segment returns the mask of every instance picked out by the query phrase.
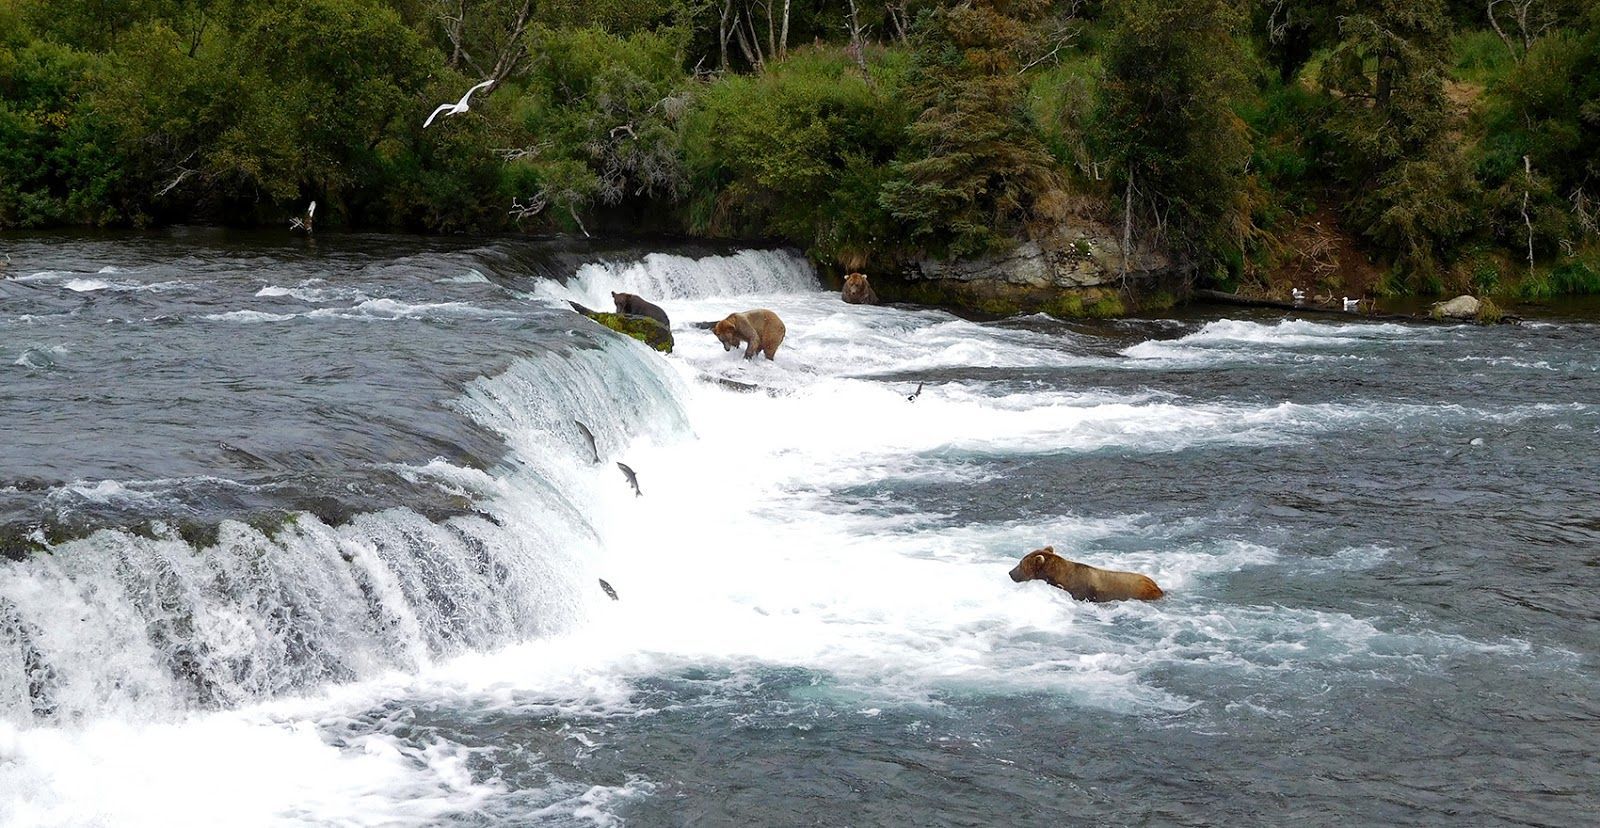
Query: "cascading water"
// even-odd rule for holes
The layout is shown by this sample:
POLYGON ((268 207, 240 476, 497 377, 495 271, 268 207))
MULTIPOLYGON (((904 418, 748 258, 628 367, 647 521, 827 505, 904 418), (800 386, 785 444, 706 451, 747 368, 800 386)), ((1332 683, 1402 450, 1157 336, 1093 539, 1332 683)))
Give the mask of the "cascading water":
MULTIPOLYGON (((390 464, 390 471, 418 485, 444 487, 482 512, 434 521, 403 507, 360 514, 335 527, 306 512, 288 512, 272 526, 223 519, 211 543, 192 544, 175 526, 157 519, 138 532, 111 526, 8 564, 0 586, 0 717, 13 722, 72 723, 103 717, 138 719, 220 708, 400 670, 414 671, 440 658, 569 630, 590 595, 597 535, 588 506, 596 483, 575 421, 583 421, 602 448, 622 447, 643 434, 661 439, 688 430, 679 399, 681 381, 633 342, 581 329, 518 357, 499 375, 471 382, 447 407, 500 435, 510 450, 500 465, 487 472, 421 457, 416 464, 390 464)), ((692 292, 695 272, 710 276, 709 287, 755 290, 815 284, 803 261, 788 254, 748 252, 706 260, 659 254, 619 265, 584 265, 573 282, 692 292), (620 273, 618 281, 593 276, 620 273)), ((461 302, 423 304, 369 296, 359 287, 267 287, 253 293, 264 298, 291 296, 308 303, 355 303, 347 310, 320 306, 300 314, 266 314, 249 309, 204 315, 209 322, 249 323, 373 314, 399 320, 427 309, 456 308, 463 314, 496 314, 461 302)), ((90 495, 153 499, 105 480, 90 495)), ((452 284, 489 283, 480 273, 476 279, 445 278, 452 284)))
POLYGON ((1214 318, 1069 324, 1039 317, 977 323, 932 310, 844 305, 793 252, 588 250, 530 245, 352 239, 250 254, 141 238, 24 247, 18 277, 0 282, 0 349, 9 395, 0 398, 0 518, 14 559, 0 564, 0 823, 8 825, 441 825, 790 824, 800 812, 825 823, 1230 822, 1572 821, 1587 808, 1595 568, 1578 565, 1600 517, 1590 469, 1600 418, 1595 325, 1577 320, 1503 329, 1214 318), (1005 577, 1021 552, 1048 544, 1070 557, 1151 574, 1169 593, 1157 604, 1080 605, 1048 586, 1005 577), (678 348, 664 357, 569 312, 568 301, 609 311, 611 291, 638 292, 670 313, 678 348), (777 310, 790 330, 777 361, 739 359, 696 325, 756 306, 777 310), (637 471, 637 497, 615 463, 637 471))

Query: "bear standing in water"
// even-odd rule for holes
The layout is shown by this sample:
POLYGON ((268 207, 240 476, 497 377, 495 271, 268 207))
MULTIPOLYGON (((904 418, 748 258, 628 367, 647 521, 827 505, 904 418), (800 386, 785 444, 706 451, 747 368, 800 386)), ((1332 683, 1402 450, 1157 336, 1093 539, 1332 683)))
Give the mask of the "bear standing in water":
POLYGON ((758 351, 764 353, 768 360, 772 360, 786 333, 785 325, 773 311, 766 309, 757 309, 739 313, 733 313, 714 325, 712 330, 727 351, 747 342, 744 358, 751 359, 758 351))
POLYGON ((842 298, 844 302, 852 304, 879 304, 879 298, 871 286, 866 276, 860 273, 852 273, 846 276, 842 291, 842 298))
POLYGON ((670 329, 670 324, 668 316, 662 308, 645 300, 640 296, 628 293, 611 292, 617 313, 650 317, 659 322, 665 327, 670 329))
POLYGON ((1070 593, 1074 599, 1101 602, 1132 599, 1153 600, 1163 597, 1164 593, 1152 579, 1141 574, 1103 569, 1065 559, 1055 554, 1052 545, 1027 554, 1009 574, 1014 582, 1041 579, 1070 593))

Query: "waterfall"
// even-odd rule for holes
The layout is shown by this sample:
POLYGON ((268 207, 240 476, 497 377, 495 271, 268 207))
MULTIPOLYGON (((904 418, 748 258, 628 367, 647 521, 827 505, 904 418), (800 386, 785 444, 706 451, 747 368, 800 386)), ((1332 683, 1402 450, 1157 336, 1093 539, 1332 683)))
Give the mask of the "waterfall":
POLYGON ((5 565, 0 577, 0 721, 62 724, 108 716, 137 720, 226 707, 331 683, 365 679, 388 669, 414 670, 438 658, 559 632, 582 620, 584 603, 601 598, 591 566, 597 541, 586 504, 600 480, 615 483, 612 462, 597 465, 573 421, 584 421, 607 458, 643 435, 662 440, 687 431, 678 376, 645 346, 607 333, 598 340, 555 331, 499 375, 472 381, 450 407, 502 436, 510 452, 488 473, 435 460, 389 470, 416 482, 444 487, 479 511, 434 522, 403 507, 367 513, 334 527, 305 512, 294 514, 276 526, 224 521, 214 541, 194 547, 175 529, 158 523, 151 532, 107 528, 5 565))

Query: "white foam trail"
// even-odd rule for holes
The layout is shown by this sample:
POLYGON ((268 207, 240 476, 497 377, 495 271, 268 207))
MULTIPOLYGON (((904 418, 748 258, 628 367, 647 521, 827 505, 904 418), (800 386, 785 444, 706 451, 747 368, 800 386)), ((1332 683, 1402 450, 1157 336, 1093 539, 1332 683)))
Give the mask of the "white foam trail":
POLYGON ((310 303, 324 303, 338 301, 363 301, 369 298, 360 288, 344 286, 328 286, 323 279, 311 279, 292 287, 268 285, 261 288, 253 295, 264 298, 287 297, 310 303))
POLYGON ((491 281, 482 273, 475 269, 470 269, 467 273, 454 276, 446 277, 434 280, 436 283, 445 284, 487 284, 491 281))
POLYGON ((112 287, 112 283, 99 279, 72 279, 64 284, 63 287, 74 292, 89 292, 101 290, 112 287))
POLYGON ((441 316, 491 316, 497 313, 462 302, 410 303, 389 298, 367 299, 350 308, 320 308, 302 313, 281 314, 254 310, 239 310, 203 316, 206 320, 250 323, 281 322, 298 318, 316 320, 332 319, 366 321, 390 321, 441 316))
POLYGON ((1423 328, 1390 323, 1330 324, 1298 320, 1286 320, 1269 324, 1238 320, 1218 320, 1206 324, 1200 330, 1174 340, 1151 340, 1123 349, 1122 354, 1137 360, 1163 360, 1181 363, 1198 363, 1260 358, 1269 354, 1291 354, 1302 360, 1359 361, 1362 349, 1379 345, 1428 342, 1423 328))
POLYGON ((208 320, 216 321, 250 323, 273 322, 287 321, 296 318, 297 314, 277 314, 252 310, 238 310, 223 313, 207 314, 201 318, 208 320))

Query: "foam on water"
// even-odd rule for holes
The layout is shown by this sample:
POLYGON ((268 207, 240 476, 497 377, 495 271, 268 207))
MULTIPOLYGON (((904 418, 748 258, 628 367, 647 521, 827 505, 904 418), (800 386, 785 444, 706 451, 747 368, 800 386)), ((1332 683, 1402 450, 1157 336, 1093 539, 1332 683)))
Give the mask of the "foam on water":
POLYGON ((264 298, 287 297, 310 303, 323 303, 337 301, 362 301, 368 298, 359 288, 327 286, 324 280, 312 279, 293 287, 287 287, 276 285, 267 285, 256 291, 255 296, 264 298))
POLYGON ((1268 324, 1241 320, 1220 320, 1207 323, 1199 330, 1174 340, 1150 340, 1125 348, 1121 354, 1139 361, 1164 361, 1182 365, 1254 360, 1267 356, 1307 361, 1360 362, 1364 350, 1398 344, 1413 345, 1436 341, 1428 338, 1426 329, 1390 323, 1331 324, 1295 319, 1268 324))
MULTIPOLYGON (((654 713, 663 702, 634 692, 642 681, 692 670, 719 676, 713 696, 725 699, 774 669, 798 668, 822 675, 819 695, 874 712, 981 695, 1046 693, 1101 710, 1155 714, 1189 710, 1200 703, 1158 679, 1165 670, 1199 670, 1210 676, 1270 676, 1291 694, 1303 672, 1438 669, 1463 652, 1527 656, 1520 642, 1481 642, 1348 613, 1241 603, 1220 594, 1230 575, 1266 567, 1307 580, 1378 564, 1385 549, 1349 547, 1318 565, 1285 564, 1286 551, 1230 538, 1196 539, 1142 514, 1084 517, 1069 509, 1031 521, 973 518, 961 521, 849 498, 841 490, 875 481, 981 486, 984 458, 1104 451, 1171 452, 1201 444, 1271 446, 1373 422, 1490 421, 1543 416, 1538 406, 1503 409, 1376 403, 1200 402, 1167 392, 1005 390, 979 381, 932 381, 913 404, 903 376, 953 367, 1107 367, 1126 361, 1087 354, 1074 337, 971 322, 939 312, 846 306, 794 255, 747 251, 710 260, 655 254, 633 263, 591 265, 534 293, 553 307, 573 300, 606 311, 611 290, 636 292, 668 309, 679 346, 669 358, 620 336, 597 348, 548 347, 468 386, 449 406, 503 438, 510 452, 502 466, 482 471, 427 458, 392 470, 470 499, 486 514, 435 523, 399 508, 331 527, 304 515, 274 533, 227 522, 216 547, 195 551, 173 533, 149 539, 107 530, 8 567, 0 586, 0 702, 7 724, 0 731, 0 815, 7 824, 428 824, 462 814, 504 814, 510 800, 537 819, 614 825, 618 809, 657 790, 647 771, 617 786, 551 775, 539 790, 514 791, 472 764, 469 747, 409 734, 374 712, 392 701, 567 719, 654 713), (1160 603, 1082 604, 1043 583, 1013 584, 1006 575, 1020 555, 1043 544, 1095 565, 1150 573, 1170 594, 1160 603), (777 309, 791 331, 776 361, 742 360, 692 323, 755 307, 777 309), (635 469, 644 495, 636 498, 614 463, 635 469), (731 391, 715 379, 750 384, 766 394, 731 391), (574 420, 594 432, 598 464, 574 420), (595 580, 605 577, 622 600, 608 601, 595 580)), ((1214 323, 1167 348, 1280 348, 1340 352, 1417 340, 1414 330, 1390 325, 1214 323)), ((307 314, 383 317, 474 312, 470 305, 373 299, 307 314)), ((73 497, 115 499, 140 493, 114 481, 71 486, 73 497)), ((207 319, 280 322, 294 316, 240 310, 207 319)), ((1251 701, 1274 716, 1272 699, 1251 701)))
POLYGON ((652 253, 637 261, 622 263, 603 262, 584 265, 571 277, 563 282, 548 281, 537 286, 536 295, 564 307, 566 302, 575 301, 598 310, 610 311, 614 306, 609 293, 614 291, 638 294, 657 304, 667 301, 713 297, 721 298, 815 291, 819 282, 808 261, 793 252, 742 250, 730 256, 691 258, 672 254, 652 253))

